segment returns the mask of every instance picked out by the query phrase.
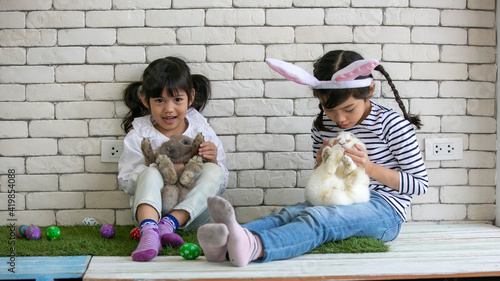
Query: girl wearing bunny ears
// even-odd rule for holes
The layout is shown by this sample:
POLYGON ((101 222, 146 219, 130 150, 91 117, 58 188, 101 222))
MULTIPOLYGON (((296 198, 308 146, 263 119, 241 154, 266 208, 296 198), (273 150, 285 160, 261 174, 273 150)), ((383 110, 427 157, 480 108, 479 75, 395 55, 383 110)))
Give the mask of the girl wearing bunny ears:
POLYGON ((283 208, 279 213, 269 215, 241 226, 237 223, 233 207, 221 197, 208 197, 208 208, 215 223, 207 224, 198 229, 198 239, 208 261, 217 262, 229 259, 234 266, 245 266, 251 261, 264 262, 294 257, 308 252, 323 243, 345 239, 353 236, 360 237, 370 237, 385 241, 390 241, 396 238, 406 217, 406 213, 413 196, 425 193, 428 187, 427 173, 422 159, 413 127, 421 127, 419 118, 408 114, 390 77, 377 60, 364 60, 361 55, 350 51, 331 51, 314 63, 314 76, 292 64, 273 59, 266 60, 269 66, 289 80, 312 87, 314 95, 319 101, 320 112, 314 122, 311 134, 313 141, 313 154, 319 166, 322 160, 320 154, 330 139, 341 131, 351 132, 366 143, 366 150, 359 146, 354 149, 345 149, 345 154, 351 157, 356 165, 364 168, 370 179, 370 201, 351 205, 323 206, 313 206, 308 202, 301 203, 283 208), (371 73, 374 69, 379 71, 387 80, 404 115, 403 118, 395 111, 371 101, 375 86, 371 73))

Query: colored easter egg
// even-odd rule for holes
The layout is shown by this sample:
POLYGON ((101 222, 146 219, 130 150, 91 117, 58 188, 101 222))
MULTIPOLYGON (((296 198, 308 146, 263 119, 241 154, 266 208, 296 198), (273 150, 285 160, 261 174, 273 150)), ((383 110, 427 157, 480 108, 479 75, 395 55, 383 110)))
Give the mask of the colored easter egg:
POLYGON ((130 233, 130 237, 135 240, 139 240, 140 238, 140 228, 138 227, 136 227, 132 229, 130 233))
POLYGON ((28 227, 29 226, 24 225, 20 225, 16 227, 16 233, 15 233, 17 238, 26 238, 26 231, 28 227))
POLYGON ((41 236, 41 232, 39 228, 36 226, 28 226, 26 230, 26 235, 27 239, 34 240, 39 240, 41 236))
POLYGON ((61 235, 61 232, 59 228, 55 226, 50 226, 46 231, 46 236, 48 240, 56 240, 60 239, 61 235))
POLYGON ((114 236, 115 232, 115 231, 114 227, 110 224, 104 224, 100 229, 100 233, 102 237, 107 238, 112 238, 114 236))
POLYGON ((92 217, 87 217, 82 221, 83 225, 94 226, 100 225, 100 222, 96 219, 92 217))
POLYGON ((186 243, 182 245, 179 251, 180 251, 180 254, 184 259, 191 260, 195 259, 201 255, 201 251, 200 247, 195 244, 190 243, 186 243))

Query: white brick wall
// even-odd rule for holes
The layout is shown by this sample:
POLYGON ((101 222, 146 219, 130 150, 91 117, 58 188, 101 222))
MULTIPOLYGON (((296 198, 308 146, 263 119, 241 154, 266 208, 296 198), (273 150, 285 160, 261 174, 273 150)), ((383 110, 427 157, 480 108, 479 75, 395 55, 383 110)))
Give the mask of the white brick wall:
MULTIPOLYGON (((229 186, 224 196, 235 205, 238 219, 245 222, 278 210, 282 206, 303 200, 303 187, 313 167, 309 130, 318 108, 309 88, 285 81, 263 62, 268 57, 289 60, 311 71, 313 62, 325 52, 335 49, 356 50, 368 58, 379 59, 391 75, 411 113, 421 115, 424 126, 417 134, 423 151, 424 138, 445 137, 461 137, 464 145, 464 159, 448 161, 426 161, 431 187, 426 195, 415 198, 409 218, 415 221, 493 221, 495 217, 496 131, 496 29, 494 0, 340 0, 219 0, 215 1, 155 0, 100 0, 80 1, 58 0, 0 0, 0 214, 3 223, 10 217, 7 209, 8 171, 15 169, 16 207, 15 217, 24 224, 53 225, 79 224, 85 216, 93 216, 104 222, 130 225, 129 197, 117 187, 117 164, 100 162, 100 144, 103 139, 122 139, 124 135, 120 126, 127 109, 121 99, 121 92, 129 82, 138 80, 149 62, 168 55, 180 56, 187 61, 193 73, 204 74, 212 80, 213 90, 212 100, 203 112, 224 143, 230 175, 229 186)), ((396 107, 389 85, 377 74, 375 100, 389 106, 396 107)))

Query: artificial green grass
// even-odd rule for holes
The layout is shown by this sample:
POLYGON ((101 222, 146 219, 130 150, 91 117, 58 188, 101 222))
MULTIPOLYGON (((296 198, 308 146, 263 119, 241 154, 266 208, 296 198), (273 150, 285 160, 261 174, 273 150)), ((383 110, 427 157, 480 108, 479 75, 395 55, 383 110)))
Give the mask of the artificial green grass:
MULTIPOLYGON (((58 226, 61 231, 61 239, 50 241, 45 237, 45 232, 48 227, 39 227, 42 233, 41 240, 15 239, 15 244, 12 244, 11 233, 10 228, 6 226, 0 227, 0 246, 0 256, 8 256, 14 254, 16 256, 76 256, 83 255, 106 256, 128 256, 137 248, 138 241, 130 238, 130 231, 135 227, 131 226, 115 226, 115 233, 114 237, 109 239, 101 237, 99 231, 101 226, 88 226, 79 225, 75 226, 58 226), (12 247, 16 248, 12 251, 12 247)), ((375 239, 367 238, 353 238, 335 242, 330 242, 320 246, 309 253, 317 254, 346 253, 387 252, 389 247, 384 243, 375 239)), ((185 243, 193 243, 198 245, 196 231, 176 231, 183 238, 185 243)), ((159 256, 168 256, 179 255, 179 248, 164 247, 159 256)))

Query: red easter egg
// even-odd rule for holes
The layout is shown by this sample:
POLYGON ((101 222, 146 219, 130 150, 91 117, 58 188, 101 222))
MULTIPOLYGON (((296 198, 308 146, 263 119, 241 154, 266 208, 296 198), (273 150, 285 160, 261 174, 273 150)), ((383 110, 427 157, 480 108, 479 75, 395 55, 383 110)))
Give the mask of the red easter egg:
POLYGON ((132 229, 130 233, 130 237, 135 240, 139 240, 140 238, 140 228, 138 227, 136 227, 132 229))

